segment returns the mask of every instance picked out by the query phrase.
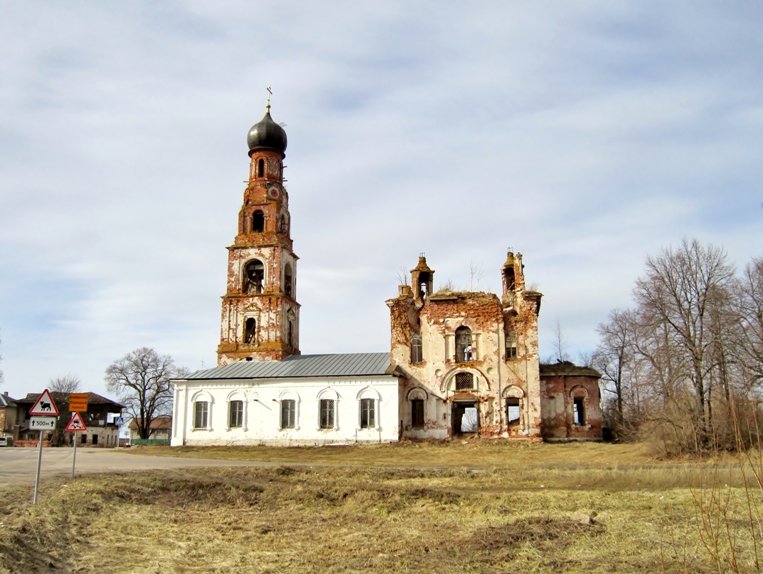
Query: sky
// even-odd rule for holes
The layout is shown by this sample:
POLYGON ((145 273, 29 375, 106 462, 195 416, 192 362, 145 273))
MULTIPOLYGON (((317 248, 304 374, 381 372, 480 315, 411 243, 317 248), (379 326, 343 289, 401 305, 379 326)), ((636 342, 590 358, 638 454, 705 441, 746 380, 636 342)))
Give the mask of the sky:
POLYGON ((285 164, 295 246, 302 354, 389 350, 388 300, 422 252, 435 272, 434 285, 497 292, 507 249, 523 252, 527 284, 544 293, 540 317, 541 358, 554 357, 560 332, 564 351, 574 360, 595 350, 598 326, 614 308, 630 307, 633 282, 643 273, 646 258, 687 238, 722 247, 738 270, 763 253, 763 4, 757 2, 481 1, 149 1, 119 2, 10 0, 0 3, 0 359, 1 389, 16 398, 46 388, 52 378, 70 374, 81 378, 83 390, 109 395, 103 379, 108 364, 144 345, 192 370, 215 366, 228 246, 233 242, 248 171, 246 133, 263 115, 268 86, 272 86, 272 116, 289 134, 285 164))

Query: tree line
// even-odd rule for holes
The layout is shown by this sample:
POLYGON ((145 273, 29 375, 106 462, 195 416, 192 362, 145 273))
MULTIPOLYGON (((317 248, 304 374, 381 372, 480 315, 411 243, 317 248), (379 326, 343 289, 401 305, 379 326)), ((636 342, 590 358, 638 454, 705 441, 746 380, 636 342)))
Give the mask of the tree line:
POLYGON ((664 249, 657 257, 647 257, 645 272, 635 282, 632 308, 613 310, 598 328, 600 342, 593 356, 593 364, 602 374, 604 405, 609 425, 620 440, 647 439, 659 445, 664 454, 703 452, 714 449, 736 449, 759 444, 761 385, 763 381, 763 258, 753 258, 741 273, 736 273, 724 249, 711 245, 704 245, 695 240, 684 240, 679 247, 664 249))
MULTIPOLYGON (((186 377, 190 372, 186 368, 176 366, 173 358, 168 355, 160 355, 153 348, 141 347, 125 355, 108 366, 105 373, 105 379, 108 391, 116 395, 119 402, 125 406, 127 418, 134 420, 136 429, 141 439, 150 439, 153 432, 150 424, 158 417, 172 414, 173 391, 172 379, 186 377)), ((65 375, 51 378, 47 387, 51 392, 68 394, 81 392, 82 383, 79 377, 70 373, 65 375)), ((57 445, 63 442, 63 432, 59 431, 60 436, 54 441, 57 445)))

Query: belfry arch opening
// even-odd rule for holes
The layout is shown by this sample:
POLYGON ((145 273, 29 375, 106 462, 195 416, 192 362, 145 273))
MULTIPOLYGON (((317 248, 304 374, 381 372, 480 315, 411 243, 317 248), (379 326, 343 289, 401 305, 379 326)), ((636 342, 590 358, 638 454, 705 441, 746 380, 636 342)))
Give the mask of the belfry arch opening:
POLYGON ((465 326, 462 326, 455 330, 455 362, 467 362, 473 360, 472 336, 471 329, 465 326))
POLYGON ((265 218, 264 214, 262 210, 255 210, 252 215, 252 232, 263 232, 265 225, 265 218))
POLYGON ((420 272, 418 276, 417 285, 418 292, 419 298, 424 299, 431 295, 432 289, 433 280, 431 272, 420 272))
POLYGON ((289 309, 286 315, 286 321, 284 327, 284 332, 285 342, 290 349, 297 349, 298 346, 297 341, 297 319, 296 314, 293 309, 289 309))
POLYGON ((256 341, 256 320, 250 317, 246 319, 245 323, 244 334, 244 344, 254 344, 256 341))
POLYGON ((293 294, 293 274, 291 264, 287 263, 284 269, 284 283, 283 288, 286 295, 291 297, 293 294))
POLYGON ((263 262, 257 259, 248 261, 245 267, 243 282, 243 293, 262 293, 264 288, 264 267, 263 262))
POLYGON ((265 173, 265 163, 264 159, 259 159, 257 162, 257 177, 264 177, 265 173))

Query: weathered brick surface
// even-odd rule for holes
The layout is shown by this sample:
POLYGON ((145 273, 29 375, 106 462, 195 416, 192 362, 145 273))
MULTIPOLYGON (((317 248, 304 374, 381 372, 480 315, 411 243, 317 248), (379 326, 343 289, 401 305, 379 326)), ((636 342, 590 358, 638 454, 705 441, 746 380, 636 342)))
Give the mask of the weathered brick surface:
POLYGON ((296 299, 297 256, 293 252, 290 234, 291 218, 288 207, 288 194, 283 185, 282 154, 276 150, 260 149, 251 154, 250 178, 244 193, 243 202, 238 219, 238 231, 233 243, 228 249, 227 288, 222 302, 220 342, 218 349, 218 364, 222 365, 236 360, 249 359, 263 360, 272 359, 279 360, 291 354, 299 354, 299 305, 296 299), (246 266, 255 260, 261 262, 263 278, 260 283, 247 279, 246 266), (255 320, 254 332, 247 338, 246 321, 255 320))
POLYGON ((480 436, 539 437, 541 427, 540 382, 538 366, 537 316, 541 294, 525 291, 521 257, 510 254, 502 270, 504 289, 501 299, 493 293, 471 292, 431 291, 433 272, 427 265, 424 257, 412 271, 412 287, 401 285, 398 297, 387 301, 391 318, 391 350, 394 363, 405 377, 401 402, 401 416, 403 436, 423 438, 444 438, 459 432, 461 428, 454 428, 454 413, 458 406, 473 406, 478 410, 480 436), (471 332, 473 355, 468 361, 456 356, 456 330, 466 326, 471 332), (412 426, 411 394, 426 394, 423 426, 412 426), (508 396, 520 397, 521 414, 519 423, 509 426, 506 419, 506 400, 508 396), (456 389, 456 376, 460 373, 469 373, 475 386, 467 390, 456 389), (423 356, 421 361, 412 362, 411 347, 415 335, 420 336, 423 356), (507 356, 507 340, 510 336, 516 340, 516 355, 507 356))
POLYGON ((600 393, 598 384, 599 374, 592 369, 577 367, 567 362, 554 365, 543 365, 541 375, 543 393, 541 398, 542 416, 542 435, 545 440, 600 440, 602 436, 602 428, 603 420, 600 405, 600 393), (575 424, 573 403, 575 397, 583 398, 585 424, 575 424))

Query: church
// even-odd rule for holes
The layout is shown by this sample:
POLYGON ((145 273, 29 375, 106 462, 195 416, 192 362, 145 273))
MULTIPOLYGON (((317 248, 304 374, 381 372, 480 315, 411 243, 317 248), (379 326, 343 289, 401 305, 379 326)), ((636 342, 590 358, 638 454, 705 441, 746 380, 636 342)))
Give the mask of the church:
POLYGON ((385 301, 390 311, 390 350, 385 352, 309 355, 300 351, 297 257, 292 246, 288 190, 284 187, 283 166, 287 144, 286 131, 272 119, 268 100, 265 116, 248 131, 249 176, 238 217, 237 234, 228 249, 227 285, 222 304, 218 366, 175 381, 171 445, 309 445, 392 442, 404 439, 446 439, 475 436, 509 440, 601 440, 602 432, 598 371, 564 362, 544 366, 539 360, 538 323, 542 294, 526 288, 522 254, 509 251, 501 268, 502 293, 434 290, 434 272, 422 254, 395 297, 385 301))

